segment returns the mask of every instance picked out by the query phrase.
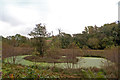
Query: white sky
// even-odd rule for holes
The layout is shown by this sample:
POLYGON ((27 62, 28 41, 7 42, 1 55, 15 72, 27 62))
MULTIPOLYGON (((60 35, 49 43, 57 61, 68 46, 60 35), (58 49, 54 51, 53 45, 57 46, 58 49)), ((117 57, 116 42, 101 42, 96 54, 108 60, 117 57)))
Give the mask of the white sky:
POLYGON ((28 32, 29 34, 31 30, 32 31, 36 24, 41 23, 45 24, 48 32, 54 31, 53 32, 54 34, 58 34, 57 28, 61 28, 64 32, 72 34, 77 33, 81 33, 84 29, 85 26, 92 26, 96 25, 99 27, 104 24, 106 23, 110 23, 114 22, 118 20, 118 4, 119 0, 0 0, 0 35, 3 35, 4 37, 12 35, 19 34, 23 35, 28 36, 28 32))

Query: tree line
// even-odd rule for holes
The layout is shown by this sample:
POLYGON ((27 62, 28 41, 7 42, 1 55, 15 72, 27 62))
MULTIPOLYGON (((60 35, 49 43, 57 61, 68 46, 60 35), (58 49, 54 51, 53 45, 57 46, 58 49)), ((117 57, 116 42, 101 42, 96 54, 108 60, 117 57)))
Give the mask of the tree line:
POLYGON ((61 46, 61 48, 68 48, 69 44, 71 44, 73 41, 79 48, 83 48, 98 49, 103 49, 109 47, 115 46, 119 46, 120 44, 120 26, 118 26, 119 24, 115 22, 114 23, 106 24, 102 25, 104 26, 98 27, 96 25, 94 26, 89 26, 85 27, 84 31, 82 31, 82 33, 77 34, 73 34, 73 36, 69 35, 71 34, 67 34, 63 32, 62 31, 59 35, 61 36, 58 36, 60 40, 61 46))
POLYGON ((53 47, 62 49, 66 49, 70 48, 71 45, 74 45, 75 47, 83 49, 83 48, 96 49, 102 49, 109 48, 115 46, 120 46, 120 23, 113 22, 113 23, 108 24, 104 24, 104 25, 100 27, 94 26, 89 26, 85 27, 84 31, 81 32, 83 33, 76 34, 70 35, 72 34, 68 34, 64 32, 62 32, 59 28, 59 34, 54 36, 55 35, 47 35, 51 33, 47 33, 46 28, 46 26, 41 24, 41 23, 36 25, 36 27, 27 35, 33 36, 30 38, 25 37, 27 36, 23 36, 19 34, 17 34, 14 36, 12 36, 2 37, 2 42, 6 44, 11 45, 14 47, 33 47, 35 51, 36 51, 40 54, 37 54, 42 56, 47 52, 45 51, 53 47), (47 40, 50 40, 50 42, 47 42, 47 40))

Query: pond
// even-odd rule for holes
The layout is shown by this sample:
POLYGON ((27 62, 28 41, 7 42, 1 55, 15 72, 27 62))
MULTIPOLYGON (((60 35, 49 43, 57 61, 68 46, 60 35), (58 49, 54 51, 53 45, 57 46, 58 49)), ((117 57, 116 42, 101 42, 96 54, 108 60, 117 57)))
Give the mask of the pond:
MULTIPOLYGON (((55 63, 55 66, 61 68, 82 68, 95 67, 100 68, 105 65, 103 64, 107 62, 107 59, 103 58, 91 57, 75 57, 79 59, 77 63, 76 64, 68 63, 55 63)), ((54 66, 54 63, 50 63, 40 62, 35 62, 37 63, 29 61, 24 59, 23 58, 27 56, 32 56, 30 55, 23 55, 21 56, 16 56, 16 63, 15 61, 16 64, 27 65, 36 65, 34 64, 39 65, 44 67, 45 66, 54 66)), ((13 63, 12 58, 13 57, 8 57, 10 58, 7 58, 3 61, 6 62, 7 62, 7 60, 11 63, 13 63)), ((111 63, 113 62, 108 61, 111 63)))

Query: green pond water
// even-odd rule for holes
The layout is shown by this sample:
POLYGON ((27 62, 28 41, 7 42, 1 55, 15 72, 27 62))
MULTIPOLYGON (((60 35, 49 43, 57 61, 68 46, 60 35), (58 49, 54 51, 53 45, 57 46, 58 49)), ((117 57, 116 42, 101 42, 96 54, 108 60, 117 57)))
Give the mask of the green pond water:
MULTIPOLYGON (((75 57, 79 59, 79 61, 75 64, 74 65, 71 63, 56 63, 55 66, 61 68, 82 68, 95 67, 100 68, 105 65, 103 64, 107 62, 107 60, 103 58, 88 57, 75 57)), ((35 62, 33 62, 23 59, 23 58, 27 56, 32 56, 30 55, 23 55, 21 56, 16 56, 16 64, 29 65, 33 65, 48 66, 54 66, 54 63, 48 63, 40 62, 36 62, 36 65, 35 62)), ((12 58, 13 57, 8 57, 10 58, 7 58, 3 61, 7 62, 7 60, 11 63, 13 63, 12 58)))

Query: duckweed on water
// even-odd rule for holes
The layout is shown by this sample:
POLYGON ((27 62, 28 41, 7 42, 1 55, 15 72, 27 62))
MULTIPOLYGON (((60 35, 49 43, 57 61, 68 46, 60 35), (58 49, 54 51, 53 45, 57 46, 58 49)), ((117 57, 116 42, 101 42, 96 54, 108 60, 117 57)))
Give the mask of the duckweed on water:
MULTIPOLYGON (((78 68, 83 67, 83 68, 94 67, 101 68, 102 65, 103 67, 103 63, 107 61, 106 59, 102 58, 88 57, 84 57, 80 58, 82 57, 76 57, 79 59, 77 63, 78 64, 74 64, 74 67, 72 67, 72 63, 55 63, 55 66, 61 68, 68 68, 68 66, 73 68, 78 68)), ((52 63, 38 62, 34 63, 36 62, 32 62, 28 60, 22 59, 27 56, 32 56, 30 55, 23 55, 21 56, 16 56, 16 64, 27 65, 29 66, 34 65, 39 65, 45 67, 45 66, 50 67, 54 66, 54 63, 52 63)), ((12 57, 8 57, 10 58, 7 58, 6 57, 5 62, 7 62, 7 59, 11 62, 9 63, 14 63, 12 61, 12 57)))

